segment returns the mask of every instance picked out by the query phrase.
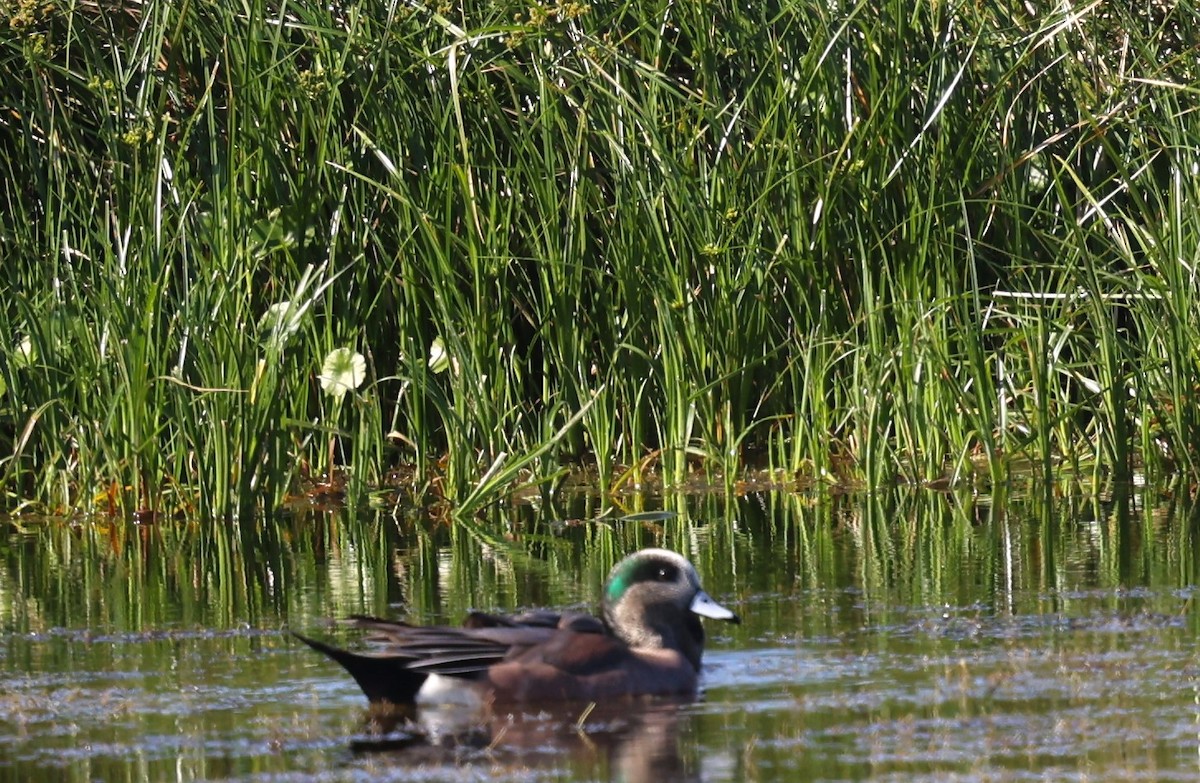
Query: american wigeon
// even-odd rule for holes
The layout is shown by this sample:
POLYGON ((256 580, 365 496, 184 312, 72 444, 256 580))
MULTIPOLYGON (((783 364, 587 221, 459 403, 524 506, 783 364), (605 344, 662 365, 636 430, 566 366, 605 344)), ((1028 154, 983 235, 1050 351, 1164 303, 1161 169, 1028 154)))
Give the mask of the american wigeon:
POLYGON ((466 691, 473 698, 504 702, 558 701, 563 700, 596 701, 629 696, 689 696, 696 692, 705 636, 699 617, 739 623, 738 615, 717 603, 702 589, 695 569, 686 558, 664 549, 645 549, 630 555, 615 565, 604 587, 601 616, 540 610, 513 616, 472 613, 462 627, 421 627, 364 616, 351 617, 351 625, 373 632, 368 638, 374 647, 356 653, 298 635, 302 641, 338 662, 352 675, 372 703, 389 702, 398 705, 456 700, 466 691))

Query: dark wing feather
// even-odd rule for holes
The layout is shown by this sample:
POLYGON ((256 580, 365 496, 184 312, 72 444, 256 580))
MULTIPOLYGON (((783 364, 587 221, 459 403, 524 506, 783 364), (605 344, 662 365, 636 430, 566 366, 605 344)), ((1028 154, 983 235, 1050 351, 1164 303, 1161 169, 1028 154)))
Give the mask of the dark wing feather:
POLYGON ((532 610, 526 612, 509 615, 490 614, 476 611, 470 613, 464 622, 463 628, 495 628, 499 627, 518 628, 555 628, 575 631, 581 633, 596 633, 607 634, 608 630, 603 621, 592 615, 580 612, 564 612, 552 610, 532 610))
POLYGON ((565 654, 564 660, 547 661, 568 671, 578 664, 569 650, 555 651, 566 638, 582 636, 598 643, 606 651, 614 641, 619 648, 625 647, 612 637, 601 620, 586 614, 536 610, 516 615, 498 615, 472 611, 462 627, 416 626, 366 615, 352 615, 347 621, 350 626, 368 632, 364 640, 369 647, 362 651, 348 651, 296 634, 297 638, 341 664, 354 678, 371 701, 390 701, 398 704, 411 703, 428 675, 437 674, 471 679, 480 677, 495 664, 520 658, 527 653, 551 645, 546 652, 552 658, 565 654))
POLYGON ((423 674, 407 669, 407 660, 390 656, 366 653, 357 653, 337 648, 316 640, 292 633, 299 639, 312 648, 324 654, 338 663, 349 672, 372 703, 384 701, 399 705, 412 703, 427 677, 423 674))
POLYGON ((542 645, 565 629, 585 633, 607 633, 599 619, 583 614, 566 614, 549 611, 535 611, 516 615, 495 615, 473 612, 463 627, 419 626, 362 615, 349 617, 349 625, 369 632, 364 641, 371 647, 364 655, 374 658, 386 658, 416 673, 470 677, 480 674, 492 665, 521 654, 531 647, 542 645))

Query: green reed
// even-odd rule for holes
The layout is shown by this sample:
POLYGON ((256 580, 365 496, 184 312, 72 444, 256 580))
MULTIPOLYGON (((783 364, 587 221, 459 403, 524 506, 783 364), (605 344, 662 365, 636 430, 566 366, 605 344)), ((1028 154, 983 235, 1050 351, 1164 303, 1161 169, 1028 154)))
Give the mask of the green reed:
POLYGON ((7 507, 249 514, 314 485, 341 485, 355 503, 402 466, 420 497, 440 496, 469 514, 516 486, 556 481, 567 467, 588 467, 605 490, 650 480, 678 487, 697 478, 733 489, 748 470, 768 466, 774 479, 881 485, 899 480, 1000 483, 1032 463, 1044 475, 1064 465, 1100 481, 1194 473, 1197 449, 1194 268, 1197 255, 1195 70, 1193 8, 1050 10, 1035 17, 1001 4, 803 3, 677 5, 470 3, 452 8, 361 2, 339 5, 149 1, 129 6, 16 4, 1 12, 0 231, 7 271, 0 283, 0 485, 7 507), (322 360, 337 348, 363 355, 368 377, 342 400, 321 387, 322 360))

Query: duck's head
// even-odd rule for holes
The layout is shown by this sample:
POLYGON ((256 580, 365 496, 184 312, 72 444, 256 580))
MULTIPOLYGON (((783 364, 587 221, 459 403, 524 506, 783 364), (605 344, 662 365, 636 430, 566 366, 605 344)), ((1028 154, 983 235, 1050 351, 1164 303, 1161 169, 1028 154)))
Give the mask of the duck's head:
POLYGON ((629 555, 614 566, 605 585, 603 597, 603 618, 611 631, 632 647, 646 649, 673 649, 683 654, 698 672, 705 638, 699 618, 703 617, 739 623, 738 615, 717 603, 702 589, 696 570, 687 559, 676 553, 662 549, 644 549, 629 555))

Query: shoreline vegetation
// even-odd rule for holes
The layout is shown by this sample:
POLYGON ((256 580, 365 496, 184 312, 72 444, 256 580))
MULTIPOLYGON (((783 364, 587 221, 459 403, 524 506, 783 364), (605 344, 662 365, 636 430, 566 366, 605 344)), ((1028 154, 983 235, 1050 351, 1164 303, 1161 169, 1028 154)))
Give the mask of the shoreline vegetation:
POLYGON ((735 492, 743 480, 875 487, 900 482, 987 486, 1064 471, 1087 482, 1196 482, 1199 439, 1200 65, 1195 3, 865 3, 479 2, 19 1, 0 8, 0 504, 6 510, 244 516, 329 492, 357 502, 441 502, 463 515, 517 491, 548 488, 583 470, 602 494, 647 481, 675 488, 701 479, 735 492))

